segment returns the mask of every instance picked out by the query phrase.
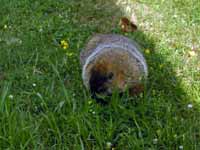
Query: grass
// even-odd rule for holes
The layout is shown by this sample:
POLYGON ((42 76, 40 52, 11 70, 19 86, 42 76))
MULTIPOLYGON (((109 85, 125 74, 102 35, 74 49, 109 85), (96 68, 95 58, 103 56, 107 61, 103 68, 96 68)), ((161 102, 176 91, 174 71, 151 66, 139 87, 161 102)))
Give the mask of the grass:
POLYGON ((113 146, 116 150, 131 149, 159 150, 188 149, 200 150, 200 64, 199 60, 200 46, 200 2, 196 0, 189 0, 163 1, 154 0, 150 2, 146 0, 132 1, 138 20, 139 31, 132 33, 122 33, 118 25, 120 17, 124 15, 130 15, 127 9, 130 5, 126 6, 120 3, 116 5, 115 1, 94 0, 60 0, 56 1, 46 0, 35 1, 21 0, 0 0, 0 89, 1 93, 0 100, 0 149, 69 149, 96 150, 109 149, 113 146), (91 99, 90 95, 83 85, 81 77, 81 67, 79 63, 79 54, 90 36, 96 33, 114 33, 123 34, 137 41, 141 46, 144 53, 147 48, 151 52, 145 54, 149 68, 149 77, 148 84, 144 93, 137 97, 130 97, 126 95, 120 99, 115 93, 109 105, 101 106, 91 99), (63 49, 60 45, 60 40, 66 40, 69 44, 69 49, 63 49), (191 51, 196 55, 191 55, 191 51))

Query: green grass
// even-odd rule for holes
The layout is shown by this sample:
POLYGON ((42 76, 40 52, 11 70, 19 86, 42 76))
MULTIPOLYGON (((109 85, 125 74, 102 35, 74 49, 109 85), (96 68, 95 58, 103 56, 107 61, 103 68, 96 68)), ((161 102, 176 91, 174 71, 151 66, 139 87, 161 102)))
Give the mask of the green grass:
POLYGON ((139 31, 132 33, 122 33, 118 25, 120 16, 126 15, 124 5, 116 5, 114 1, 98 0, 83 0, 79 1, 71 0, 34 0, 0 0, 0 7, 0 106, 0 149, 14 150, 19 149, 72 149, 98 150, 109 149, 109 143, 112 143, 116 150, 168 150, 181 149, 181 145, 186 150, 200 150, 200 144, 200 38, 200 0, 173 0, 163 1, 154 0, 150 1, 144 0, 137 1, 133 0, 134 10, 137 16, 139 31), (124 34, 140 43, 143 53, 147 48, 152 52, 145 55, 149 68, 149 79, 145 92, 137 97, 130 97, 126 95, 121 98, 114 94, 109 105, 101 106, 91 99, 90 95, 83 85, 81 77, 81 67, 79 63, 79 55, 89 37, 96 33, 113 33, 124 34), (59 42, 64 39, 69 42, 69 48, 65 50, 61 48, 59 42), (189 56, 189 52, 193 50, 197 56, 189 56), (192 104, 192 108, 188 108, 188 104, 192 104))

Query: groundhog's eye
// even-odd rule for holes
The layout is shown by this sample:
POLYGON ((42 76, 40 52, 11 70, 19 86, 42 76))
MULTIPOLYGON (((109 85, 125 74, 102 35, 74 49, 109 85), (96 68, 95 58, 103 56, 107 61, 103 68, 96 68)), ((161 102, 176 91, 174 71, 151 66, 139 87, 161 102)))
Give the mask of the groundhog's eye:
POLYGON ((114 75, 111 71, 108 75, 108 79, 111 80, 113 77, 114 75))

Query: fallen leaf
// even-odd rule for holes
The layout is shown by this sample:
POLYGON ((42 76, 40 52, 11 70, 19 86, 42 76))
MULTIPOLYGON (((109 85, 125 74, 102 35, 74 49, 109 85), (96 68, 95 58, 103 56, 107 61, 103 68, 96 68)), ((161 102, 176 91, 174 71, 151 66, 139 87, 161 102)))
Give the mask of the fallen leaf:
POLYGON ((120 25, 122 32, 133 32, 137 30, 137 27, 135 23, 131 21, 126 17, 122 17, 120 20, 120 25))

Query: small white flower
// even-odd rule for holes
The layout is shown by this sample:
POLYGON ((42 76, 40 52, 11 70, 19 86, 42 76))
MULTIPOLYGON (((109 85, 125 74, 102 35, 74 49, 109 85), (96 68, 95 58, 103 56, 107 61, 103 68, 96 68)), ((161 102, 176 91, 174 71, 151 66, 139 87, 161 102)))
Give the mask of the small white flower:
POLYGON ((192 50, 188 52, 189 56, 192 57, 196 56, 197 55, 195 51, 193 50, 192 50))
POLYGON ((153 144, 157 144, 158 140, 156 137, 154 140, 153 138, 153 144))
POLYGON ((6 25, 4 25, 4 29, 7 29, 9 27, 6 25))
POLYGON ((58 16, 59 18, 63 18, 63 17, 60 13, 58 16))
POLYGON ((181 150, 183 150, 183 145, 180 145, 179 148, 181 150))
POLYGON ((92 114, 95 115, 96 113, 97 112, 93 111, 92 114))
POLYGON ((193 106, 192 104, 188 104, 187 106, 190 110, 193 106))
POLYGON ((39 28, 39 32, 43 32, 43 29, 41 28, 39 28))
POLYGON ((13 95, 9 95, 9 99, 13 99, 13 95))
POLYGON ((112 147, 112 143, 111 142, 107 142, 106 144, 106 148, 109 149, 112 147))
POLYGON ((34 87, 36 87, 36 84, 34 83, 31 85, 34 87))

